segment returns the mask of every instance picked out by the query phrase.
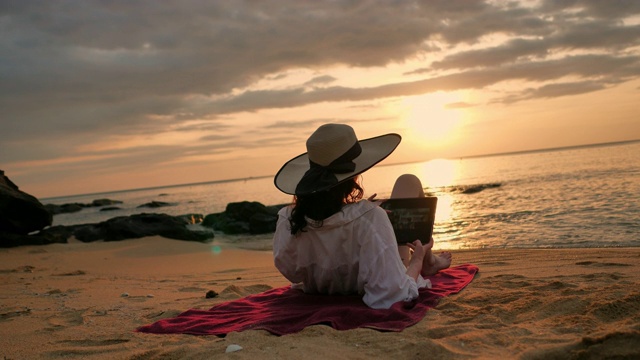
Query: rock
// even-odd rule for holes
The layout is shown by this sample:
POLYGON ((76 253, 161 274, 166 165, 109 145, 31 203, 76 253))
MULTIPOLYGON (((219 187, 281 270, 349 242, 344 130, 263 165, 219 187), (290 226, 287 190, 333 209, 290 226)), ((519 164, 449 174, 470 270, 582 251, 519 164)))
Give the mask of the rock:
POLYGON ((122 204, 123 202, 118 200, 104 199, 96 199, 92 201, 91 206, 96 207, 98 207, 110 205, 122 204))
POLYGON ((155 208, 168 206, 172 206, 172 204, 164 202, 156 201, 151 201, 153 202, 146 203, 138 206, 138 208, 148 207, 151 208, 155 208))
POLYGON ((214 238, 214 234, 210 232, 192 230, 188 229, 183 219, 164 214, 153 214, 144 213, 128 216, 116 217, 100 223, 50 227, 39 232, 36 236, 46 239, 50 242, 66 242, 69 237, 73 236, 81 242, 90 242, 102 240, 107 241, 117 241, 157 235, 172 239, 206 242, 214 238))
POLYGON ((226 208, 225 212, 212 214, 207 215, 203 220, 202 225, 229 234, 241 234, 245 233, 258 234, 270 233, 275 231, 277 220, 277 213, 284 205, 266 206, 258 202, 252 202, 245 201, 241 202, 229 203, 226 208))
POLYGON ((214 234, 201 233, 187 229, 183 220, 166 214, 149 214, 144 213, 128 216, 122 216, 110 219, 102 223, 98 224, 104 235, 104 241, 113 241, 159 235, 171 239, 204 241, 212 239, 214 234))
MULTIPOLYGON (((52 224, 52 216, 43 205, 35 197, 20 190, 9 178, 4 175, 4 171, 0 170, 0 233, 23 235, 40 230, 52 224)), ((0 243, 4 241, 0 238, 0 243)))
MULTIPOLYGON (((78 203, 69 203, 60 205, 54 204, 48 204, 44 205, 49 212, 54 215, 64 213, 72 213, 80 211, 85 208, 92 207, 99 207, 109 205, 120 204, 124 203, 122 201, 107 199, 95 199, 90 204, 78 203)), ((120 209, 118 208, 112 207, 111 209, 120 209)))
POLYGON ((73 235, 77 239, 83 242, 91 242, 95 241, 104 240, 106 236, 101 226, 102 222, 98 224, 87 224, 71 226, 73 235))
POLYGON ((225 213, 212 213, 214 214, 209 214, 205 216, 201 224, 203 226, 207 227, 216 228, 216 225, 220 219, 224 214, 225 213))
POLYGON ((72 213, 81 211, 85 206, 81 204, 77 203, 72 203, 68 204, 64 204, 59 207, 60 214, 61 213, 72 213))
MULTIPOLYGON (((144 213, 128 216, 116 217, 96 225, 103 237, 104 241, 115 241, 127 239, 158 235, 168 238, 181 240, 200 241, 207 241, 213 238, 213 233, 194 231, 187 229, 183 220, 166 214, 154 214, 144 213)), ((79 240, 84 241, 78 233, 74 233, 79 240)))
POLYGON ((69 237, 73 236, 74 232, 74 226, 68 226, 56 225, 42 230, 34 236, 42 237, 43 238, 48 239, 48 243, 66 243, 69 237))
POLYGON ((210 290, 205 294, 205 298, 209 299, 210 298, 214 298, 218 296, 219 294, 216 292, 212 290, 210 290))
POLYGON ((228 353, 235 352, 239 351, 243 349, 240 345, 235 344, 232 344, 228 345, 225 351, 225 353, 228 353))
POLYGON ((244 202, 234 202, 227 204, 225 212, 228 217, 235 220, 248 220, 252 216, 257 213, 268 213, 266 206, 258 202, 242 201, 244 202))
POLYGON ((177 216, 177 217, 185 222, 185 224, 199 224, 203 222, 203 215, 201 214, 183 214, 185 215, 181 215, 177 216))
POLYGON ((276 227, 277 223, 277 215, 258 213, 251 216, 249 220, 249 226, 251 234, 263 234, 268 233, 275 232, 276 227))

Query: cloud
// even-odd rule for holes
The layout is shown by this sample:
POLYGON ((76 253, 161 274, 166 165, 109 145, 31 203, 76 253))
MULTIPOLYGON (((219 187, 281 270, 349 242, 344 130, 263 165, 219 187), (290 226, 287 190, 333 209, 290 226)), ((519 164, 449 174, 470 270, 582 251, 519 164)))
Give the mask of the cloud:
POLYGON ((445 108, 448 109, 459 109, 470 108, 476 106, 476 105, 470 103, 464 102, 456 102, 454 103, 450 103, 445 105, 445 108))
POLYGON ((603 2, 598 0, 586 0, 578 1, 574 0, 566 1, 544 0, 540 9, 541 11, 553 13, 565 10, 577 10, 580 12, 576 15, 584 17, 591 16, 599 18, 622 18, 640 13, 640 3, 635 1, 621 0, 612 0, 603 2))
POLYGON ((335 77, 327 75, 322 75, 324 76, 319 76, 312 79, 303 84, 305 85, 303 86, 313 86, 331 83, 337 80, 335 77))
POLYGON ((375 87, 361 88, 351 88, 340 86, 329 87, 306 91, 302 88, 274 90, 247 91, 236 96, 212 102, 210 109, 223 114, 271 108, 288 108, 324 102, 359 101, 393 97, 418 95, 442 90, 451 91, 465 89, 478 89, 510 80, 521 80, 542 82, 559 79, 568 76, 576 76, 584 78, 598 78, 603 85, 599 87, 592 87, 592 91, 603 88, 604 84, 612 84, 624 81, 629 77, 640 73, 640 58, 632 56, 594 55, 576 55, 558 59, 514 64, 492 68, 476 69, 414 81, 388 84, 375 87))
POLYGON ((538 88, 533 88, 527 89, 516 95, 510 95, 500 99, 496 99, 495 102, 506 103, 506 104, 529 99, 540 98, 556 98, 566 96, 588 93, 606 88, 605 84, 601 82, 589 81, 585 81, 581 82, 559 83, 545 85, 538 88))
POLYGON ((465 69, 466 68, 499 66, 506 63, 510 63, 522 60, 531 60, 540 59, 563 50, 618 49, 630 47, 640 44, 640 26, 630 26, 626 27, 603 22, 596 22, 587 24, 577 24, 568 30, 562 31, 539 40, 516 38, 498 46, 468 51, 458 52, 432 64, 429 70, 465 69))
MULTIPOLYGON (((130 136, 150 136, 169 132, 198 133, 201 142, 217 142, 222 150, 244 143, 235 137, 225 144, 219 141, 243 124, 236 124, 238 114, 269 109, 287 109, 315 104, 348 102, 347 106, 366 108, 381 99, 463 89, 481 89, 512 81, 524 81, 528 84, 492 100, 505 103, 580 94, 601 90, 639 77, 640 25, 630 19, 640 14, 640 1, 563 1, 517 2, 450 0, 418 1, 278 2, 278 6, 260 1, 202 1, 198 0, 84 1, 61 0, 53 2, 5 1, 0 4, 0 109, 0 163, 62 158, 95 143, 130 136), (373 71, 389 66, 409 66, 387 80, 367 85, 352 83, 336 69, 365 69, 373 71), (263 83, 286 82, 287 86, 268 88, 263 83)), ((260 129, 269 132, 282 126, 309 129, 324 120, 310 114, 309 119, 298 117, 288 121, 268 120, 260 129)), ((159 152, 167 158, 177 158, 196 150, 200 143, 174 147, 159 152)), ((144 144, 125 150, 142 156, 151 156, 144 144)), ((279 137, 270 133, 266 140, 277 144, 279 137)))

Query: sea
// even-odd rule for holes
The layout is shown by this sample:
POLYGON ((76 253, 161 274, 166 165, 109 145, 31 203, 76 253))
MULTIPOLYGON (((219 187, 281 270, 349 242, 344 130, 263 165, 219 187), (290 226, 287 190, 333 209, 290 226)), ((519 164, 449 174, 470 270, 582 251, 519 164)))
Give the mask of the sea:
MULTIPOLYGON (((438 197, 434 236, 436 249, 523 248, 569 248, 640 247, 640 140, 624 142, 452 159, 439 159, 421 162, 377 166, 364 173, 361 180, 367 197, 375 193, 379 199, 389 197, 395 178, 408 172, 421 178, 426 192, 438 197)), ((273 184, 273 176, 262 177, 222 181, 40 199, 45 204, 91 203, 95 199, 109 199, 123 201, 118 210, 103 211, 98 207, 87 207, 78 212, 54 215, 53 225, 69 225, 101 222, 113 217, 145 212, 158 212, 173 215, 198 214, 205 215, 224 211, 229 202, 256 201, 268 206, 292 202, 291 196, 279 192, 273 184), (169 202, 169 206, 151 209, 138 207, 153 201, 169 202)), ((271 235, 238 235, 232 236, 216 233, 216 240, 250 249, 271 250, 271 235)))

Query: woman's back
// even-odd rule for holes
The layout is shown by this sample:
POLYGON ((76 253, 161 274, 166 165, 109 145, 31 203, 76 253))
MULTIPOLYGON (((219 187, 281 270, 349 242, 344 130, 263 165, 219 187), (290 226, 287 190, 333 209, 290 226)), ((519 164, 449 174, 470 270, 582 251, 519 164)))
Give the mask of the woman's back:
POLYGON ((375 204, 368 201, 362 201, 344 206, 342 210, 323 221, 320 227, 308 226, 306 231, 292 236, 288 230, 291 207, 285 208, 280 211, 274 244, 275 265, 285 277, 308 293, 339 294, 365 294, 365 300, 375 304, 382 302, 394 302, 404 299, 406 292, 400 289, 410 287, 410 282, 405 274, 406 270, 401 263, 391 227, 385 211, 375 204), (389 293, 398 295, 388 299, 389 293))

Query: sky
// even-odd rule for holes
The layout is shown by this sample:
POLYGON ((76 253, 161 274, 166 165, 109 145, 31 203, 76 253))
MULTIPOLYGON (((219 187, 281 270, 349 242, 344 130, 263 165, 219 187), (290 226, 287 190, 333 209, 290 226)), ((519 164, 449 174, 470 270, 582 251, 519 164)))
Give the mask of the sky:
POLYGON ((0 169, 24 191, 39 198, 272 175, 289 159, 304 152, 306 138, 322 123, 349 123, 361 139, 394 132, 404 139, 385 164, 640 139, 640 0, 475 1, 471 0, 398 1, 218 1, 175 0, 43 1, 1 0, 0 13, 0 169))

